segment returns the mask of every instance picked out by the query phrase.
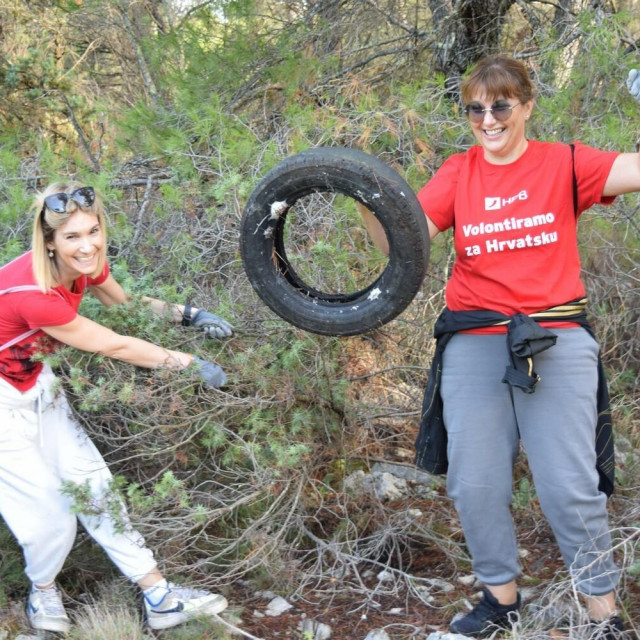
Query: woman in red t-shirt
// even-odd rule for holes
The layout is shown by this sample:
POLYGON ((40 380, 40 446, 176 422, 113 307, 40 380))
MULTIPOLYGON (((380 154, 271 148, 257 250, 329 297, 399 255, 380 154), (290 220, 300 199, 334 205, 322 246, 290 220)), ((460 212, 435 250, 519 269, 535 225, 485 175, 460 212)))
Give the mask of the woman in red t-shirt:
MULTIPOLYGON (((60 492, 64 480, 88 485, 97 502, 109 490, 111 475, 100 453, 72 417, 68 404, 50 368, 31 359, 34 353, 61 343, 147 368, 192 369, 209 388, 224 386, 227 377, 219 366, 190 354, 170 350, 134 337, 121 335, 76 313, 83 295, 87 289, 106 306, 128 302, 129 297, 110 273, 106 258, 106 230, 102 203, 92 187, 72 182, 54 183, 35 199, 32 250, 0 268, 0 513, 23 549, 27 575, 33 584, 26 609, 33 628, 66 633, 70 624, 54 582, 74 542, 77 522, 69 499, 60 492)), ((129 525, 123 532, 108 514, 77 516, 122 572, 143 590, 147 622, 152 629, 172 628, 196 615, 216 614, 228 606, 225 598, 220 595, 167 583, 140 534, 129 525)), ((232 327, 224 320, 204 310, 147 299, 156 313, 169 315, 218 338, 231 335, 232 327)))
MULTIPOLYGON (((602 433, 598 417, 602 381, 598 348, 585 317, 576 228, 580 214, 595 203, 608 204, 619 194, 640 191, 640 155, 600 151, 581 144, 542 143, 526 137, 526 125, 534 109, 534 89, 524 64, 503 55, 481 60, 462 83, 461 96, 477 145, 448 159, 418 195, 432 236, 453 227, 456 259, 446 290, 446 308, 436 324, 438 366, 432 367, 429 383, 434 394, 425 398, 424 413, 431 419, 418 441, 418 462, 437 473, 448 469, 447 490, 456 505, 477 577, 484 583, 482 599, 472 611, 451 621, 451 631, 472 636, 484 636, 514 621, 521 604, 516 582, 520 570, 516 537, 510 511, 514 463, 521 442, 526 452, 540 504, 552 528, 576 590, 583 595, 594 632, 607 639, 616 637, 624 626, 615 609, 615 591, 620 575, 612 557, 605 493, 600 482, 601 465, 611 489, 613 452, 602 466, 597 451, 602 433), (524 341, 516 345, 517 331, 523 330, 524 341), (518 347, 531 350, 519 356, 518 347)), ((378 247, 387 246, 384 232, 371 213, 363 211, 364 221, 378 247)), ((631 72, 628 83, 631 91, 640 96, 640 75, 631 72)))

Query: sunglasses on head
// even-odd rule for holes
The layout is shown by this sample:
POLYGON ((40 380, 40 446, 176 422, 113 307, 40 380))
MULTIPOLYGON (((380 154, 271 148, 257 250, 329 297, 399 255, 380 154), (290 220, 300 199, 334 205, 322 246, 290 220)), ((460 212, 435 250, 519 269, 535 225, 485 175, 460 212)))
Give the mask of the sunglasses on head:
POLYGON ((47 196, 44 200, 44 205, 42 212, 47 208, 57 213, 65 213, 67 204, 71 200, 78 204, 82 208, 90 207, 95 202, 95 193, 94 188, 90 186, 86 186, 77 189, 70 193, 58 193, 47 196))
POLYGON ((482 122, 485 117, 485 113, 491 113, 496 120, 502 122, 506 121, 511 115, 514 108, 522 104, 523 103, 518 103, 511 105, 504 101, 498 101, 488 108, 484 108, 480 103, 472 103, 465 106, 465 112, 470 121, 477 123, 482 122))

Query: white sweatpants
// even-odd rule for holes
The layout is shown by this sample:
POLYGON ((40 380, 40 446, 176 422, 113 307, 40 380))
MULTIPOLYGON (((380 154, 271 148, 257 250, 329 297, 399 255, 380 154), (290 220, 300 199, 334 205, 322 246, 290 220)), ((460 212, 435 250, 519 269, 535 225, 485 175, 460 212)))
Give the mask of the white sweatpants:
POLYGON ((74 515, 71 510, 71 499, 61 494, 62 480, 90 486, 91 495, 97 500, 108 490, 112 476, 98 450, 74 419, 62 390, 54 391, 56 378, 46 365, 34 388, 23 394, 0 377, 0 514, 22 547, 26 563, 25 572, 32 583, 42 586, 54 581, 74 543, 78 519, 127 578, 135 582, 155 568, 156 563, 140 534, 130 527, 123 504, 122 513, 127 525, 124 532, 117 532, 109 515, 74 515))

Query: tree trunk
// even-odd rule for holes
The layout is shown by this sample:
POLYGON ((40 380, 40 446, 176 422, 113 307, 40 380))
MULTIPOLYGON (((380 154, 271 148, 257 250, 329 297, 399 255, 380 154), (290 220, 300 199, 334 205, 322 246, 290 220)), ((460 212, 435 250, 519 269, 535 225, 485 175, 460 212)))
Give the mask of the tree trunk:
POLYGON ((312 5, 307 15, 307 21, 315 17, 318 22, 320 29, 317 33, 314 49, 319 55, 336 53, 339 50, 341 38, 340 32, 341 24, 340 20, 341 16, 342 0, 321 0, 312 5))
POLYGON ((438 34, 438 49, 436 53, 436 70, 445 74, 445 86, 450 97, 458 97, 458 86, 462 75, 468 67, 483 57, 498 50, 506 15, 515 0, 429 0, 434 26, 438 34))

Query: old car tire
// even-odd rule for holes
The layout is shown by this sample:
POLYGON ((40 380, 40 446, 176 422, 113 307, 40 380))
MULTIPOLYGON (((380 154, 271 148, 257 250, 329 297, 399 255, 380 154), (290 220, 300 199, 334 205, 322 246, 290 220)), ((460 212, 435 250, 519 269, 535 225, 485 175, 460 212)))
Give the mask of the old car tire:
POLYGON ((251 193, 241 223, 240 250, 245 271, 258 296, 278 315, 295 326, 315 333, 335 336, 360 334, 385 324, 402 312, 414 298, 426 273, 430 244, 426 219, 412 189, 392 168, 372 155, 353 149, 337 147, 316 147, 288 157, 268 172, 251 193), (389 261, 377 278, 359 291, 342 294, 323 293, 306 284, 298 275, 287 257, 283 239, 283 232, 288 210, 302 197, 319 192, 339 193, 360 202, 373 212, 384 228, 389 242, 389 261))

